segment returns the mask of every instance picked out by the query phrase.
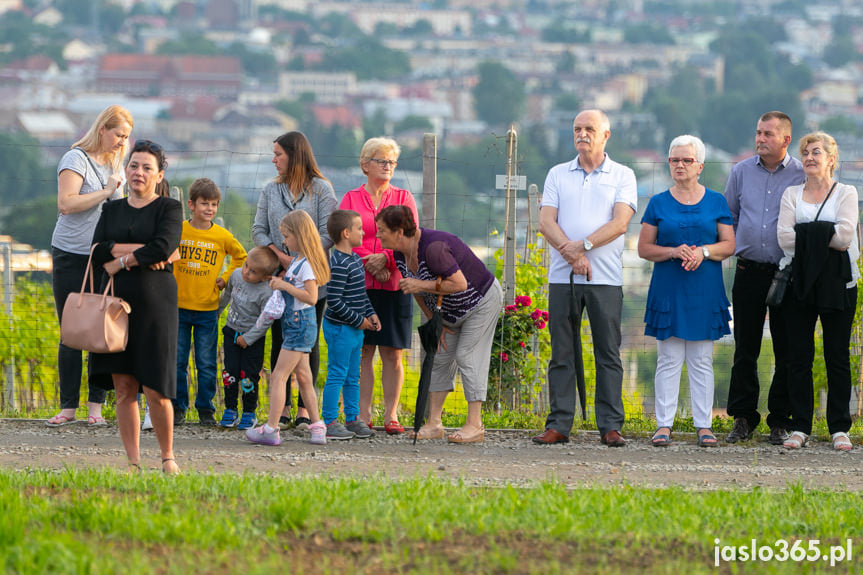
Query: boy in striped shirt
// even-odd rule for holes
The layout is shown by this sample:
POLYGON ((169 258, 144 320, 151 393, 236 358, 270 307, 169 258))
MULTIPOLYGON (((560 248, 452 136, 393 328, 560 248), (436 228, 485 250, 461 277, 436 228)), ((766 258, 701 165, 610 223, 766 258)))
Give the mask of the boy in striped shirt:
POLYGON ((360 257, 353 252, 353 248, 362 244, 364 232, 360 214, 352 210, 336 210, 329 217, 327 228, 330 237, 335 242, 330 257, 331 279, 327 286, 327 307, 322 324, 324 336, 328 351, 328 372, 323 394, 322 418, 327 425, 327 439, 340 440, 371 437, 375 434, 367 423, 359 419, 359 385, 361 350, 364 339, 363 330, 380 330, 380 323, 366 293, 364 267, 360 257), (338 422, 340 391, 343 397, 346 426, 338 422))

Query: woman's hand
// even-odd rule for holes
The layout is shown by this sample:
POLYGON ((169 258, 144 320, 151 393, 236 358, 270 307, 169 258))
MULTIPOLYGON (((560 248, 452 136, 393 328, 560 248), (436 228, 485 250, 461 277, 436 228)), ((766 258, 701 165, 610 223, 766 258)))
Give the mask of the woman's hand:
POLYGON ((275 252, 282 268, 287 269, 290 265, 293 260, 291 256, 283 252, 276 250, 275 252))
POLYGON ((103 267, 105 271, 108 275, 113 277, 116 273, 120 271, 123 267, 120 261, 120 257, 105 263, 103 267))
POLYGON ((414 278, 402 278, 399 282, 399 287, 402 292, 406 294, 415 294, 430 291, 423 285, 427 282, 414 278))
POLYGON ((383 271, 388 271, 386 269, 387 259, 385 254, 381 253, 376 253, 374 254, 370 254, 362 258, 364 261, 365 270, 375 277, 383 271))
POLYGON ((118 174, 112 174, 108 179, 106 187, 106 191, 108 196, 109 197, 115 193, 117 189, 121 186, 122 182, 122 176, 118 174))
POLYGON ((376 273, 371 273, 375 280, 381 283, 384 283, 390 280, 391 275, 389 270, 385 269, 380 272, 376 273))
POLYGON ((454 334, 455 332, 451 329, 445 326, 444 325, 439 342, 438 350, 442 349, 448 352, 448 348, 445 339, 447 334, 454 334))
POLYGON ((677 253, 683 254, 678 258, 682 260, 681 266, 687 271, 694 271, 699 268, 704 259, 702 249, 695 246, 689 246, 683 245, 676 248, 677 253))

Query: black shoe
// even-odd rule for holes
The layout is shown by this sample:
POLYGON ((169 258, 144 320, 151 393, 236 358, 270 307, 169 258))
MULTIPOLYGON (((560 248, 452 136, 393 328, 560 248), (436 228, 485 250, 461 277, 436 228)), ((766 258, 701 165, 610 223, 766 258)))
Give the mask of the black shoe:
POLYGON ((727 435, 726 440, 727 443, 736 443, 740 441, 747 441, 752 437, 753 431, 750 427, 747 420, 741 417, 739 418, 735 418, 734 426, 731 432, 727 435))
POLYGON ((199 421, 200 425, 205 426, 216 426, 217 422, 214 416, 214 412, 207 410, 199 410, 199 421))
POLYGON ((788 430, 782 427, 772 427, 769 436, 769 442, 773 445, 777 445, 782 446, 789 436, 788 430))
POLYGON ((182 411, 175 408, 174 413, 174 425, 175 427, 184 425, 186 421, 185 411, 182 411))

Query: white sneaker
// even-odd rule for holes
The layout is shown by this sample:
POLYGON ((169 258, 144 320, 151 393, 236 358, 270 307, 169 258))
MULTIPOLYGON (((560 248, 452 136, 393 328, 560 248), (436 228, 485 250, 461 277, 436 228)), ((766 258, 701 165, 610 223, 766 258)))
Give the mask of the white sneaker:
POLYGON ((141 424, 141 431, 148 431, 153 430, 153 427, 150 416, 148 409, 141 424))
POLYGON ((310 424, 308 428, 311 433, 310 444, 325 445, 327 442, 327 426, 320 420, 311 424, 310 424))

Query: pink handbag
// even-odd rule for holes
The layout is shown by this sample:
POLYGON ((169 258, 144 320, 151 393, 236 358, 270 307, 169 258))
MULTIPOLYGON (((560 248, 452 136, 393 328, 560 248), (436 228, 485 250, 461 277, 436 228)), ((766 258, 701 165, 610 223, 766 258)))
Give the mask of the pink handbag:
POLYGON ((69 294, 64 306, 61 324, 61 341, 66 347, 97 353, 114 353, 124 351, 128 340, 128 317, 131 312, 131 307, 126 301, 113 295, 113 275, 109 280, 103 294, 94 293, 92 266, 92 257, 95 245, 91 249, 80 293, 74 292, 69 294), (88 276, 90 285, 90 293, 85 292, 88 276))

